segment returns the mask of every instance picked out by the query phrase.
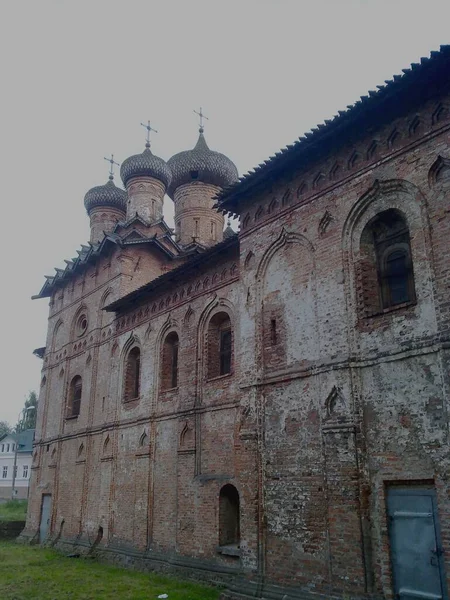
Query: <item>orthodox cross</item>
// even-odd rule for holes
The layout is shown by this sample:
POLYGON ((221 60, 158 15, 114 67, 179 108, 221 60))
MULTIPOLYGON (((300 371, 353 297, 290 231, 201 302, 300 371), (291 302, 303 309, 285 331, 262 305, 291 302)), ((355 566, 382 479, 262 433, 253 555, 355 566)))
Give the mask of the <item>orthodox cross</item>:
POLYGON ((141 122, 141 126, 142 126, 147 129, 146 142, 146 148, 150 148, 150 132, 152 131, 156 133, 158 133, 158 131, 152 128, 150 124, 150 120, 149 122, 148 120, 147 125, 141 122))
POLYGON ((109 176, 109 180, 111 180, 111 182, 114 178, 114 165, 119 166, 120 166, 119 163, 118 163, 114 161, 114 156, 115 155, 111 154, 111 158, 108 158, 104 157, 104 161, 105 160, 110 163, 109 176))
POLYGON ((205 116, 202 112, 202 107, 200 107, 200 111, 193 110, 195 111, 193 112, 199 116, 199 132, 202 133, 203 133, 204 130, 203 125, 203 119, 209 120, 209 118, 205 116))

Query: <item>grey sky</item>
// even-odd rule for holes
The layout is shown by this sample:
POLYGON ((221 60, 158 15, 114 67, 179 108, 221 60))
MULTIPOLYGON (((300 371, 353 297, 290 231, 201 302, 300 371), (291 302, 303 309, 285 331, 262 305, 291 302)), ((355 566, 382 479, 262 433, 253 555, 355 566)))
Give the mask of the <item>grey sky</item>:
MULTIPOLYGON (((33 0, 2 1, 0 8, 1 111, 0 116, 3 213, 3 263, 1 305, 3 321, 1 376, 0 418, 15 423, 26 393, 39 385, 41 362, 30 353, 45 342, 48 301, 30 301, 30 296, 39 291, 45 278, 89 238, 89 225, 82 201, 88 188, 106 182, 108 166, 102 158, 112 152, 119 162, 144 148, 145 132, 138 123, 150 119, 159 133, 153 136, 152 151, 165 159, 194 145, 197 137, 197 119, 192 111, 201 105, 209 118, 204 132, 210 147, 225 153, 235 162, 241 174, 362 95, 449 40, 450 1, 446 0, 270 0, 88 0, 33 0)), ((172 219, 171 201, 166 197, 165 214, 170 224, 172 219)))

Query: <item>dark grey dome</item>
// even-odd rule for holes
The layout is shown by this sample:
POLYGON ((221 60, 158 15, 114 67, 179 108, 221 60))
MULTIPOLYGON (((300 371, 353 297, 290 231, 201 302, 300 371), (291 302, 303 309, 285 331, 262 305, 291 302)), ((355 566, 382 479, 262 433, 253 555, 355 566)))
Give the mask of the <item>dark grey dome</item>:
POLYGON ((167 163, 171 170, 172 174, 172 181, 167 191, 168 195, 173 198, 175 190, 181 185, 195 181, 200 181, 204 183, 209 183, 223 188, 234 182, 238 179, 238 172, 236 167, 230 159, 221 153, 210 150, 204 138, 202 130, 201 131, 196 146, 191 150, 180 152, 169 159, 167 163))
POLYGON ((120 175, 124 185, 133 177, 146 176, 155 178, 162 182, 165 186, 167 188, 171 180, 171 172, 166 162, 152 153, 149 147, 148 147, 140 154, 134 155, 128 158, 121 164, 120 175))
POLYGON ((84 197, 84 204, 86 209, 89 214, 92 209, 96 207, 105 206, 114 207, 120 209, 124 212, 126 212, 127 198, 127 193, 115 185, 111 178, 104 186, 97 186, 89 190, 84 197))

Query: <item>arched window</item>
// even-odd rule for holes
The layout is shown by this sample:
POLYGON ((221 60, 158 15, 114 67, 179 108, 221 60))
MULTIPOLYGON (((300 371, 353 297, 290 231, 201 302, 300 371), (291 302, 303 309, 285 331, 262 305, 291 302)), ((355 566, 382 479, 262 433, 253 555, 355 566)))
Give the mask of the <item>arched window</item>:
POLYGON ((214 315, 209 322, 207 342, 207 375, 209 379, 230 373, 232 370, 233 344, 231 323, 228 313, 221 312, 214 315))
POLYGON ((128 353, 125 361, 124 380, 124 402, 138 399, 140 395, 140 361, 141 353, 138 346, 134 346, 128 353))
POLYGON ((232 484, 227 484, 220 489, 219 504, 219 546, 235 545, 239 545, 240 539, 240 509, 239 494, 236 488, 232 484))
POLYGON ((72 380, 70 386, 69 392, 68 413, 68 417, 76 417, 80 414, 80 410, 82 393, 82 378, 79 376, 75 376, 72 380))
POLYGON ((361 236, 360 251, 361 301, 365 310, 368 315, 406 303, 415 301, 415 292, 409 230, 405 219, 396 209, 390 209, 377 215, 366 225, 361 236))
POLYGON ((161 389, 166 390, 178 387, 178 364, 179 338, 177 332, 171 332, 166 337, 163 343, 162 354, 161 377, 161 389))

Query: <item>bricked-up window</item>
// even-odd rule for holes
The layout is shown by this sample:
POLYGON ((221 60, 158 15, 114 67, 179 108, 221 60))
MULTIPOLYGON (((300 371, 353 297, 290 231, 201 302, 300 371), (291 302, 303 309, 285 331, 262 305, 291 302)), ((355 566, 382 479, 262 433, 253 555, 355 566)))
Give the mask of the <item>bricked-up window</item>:
POLYGON ((75 376, 72 380, 70 386, 69 392, 68 413, 68 417, 77 417, 80 413, 81 402, 82 392, 82 378, 79 376, 75 376))
POLYGON ((358 290, 362 307, 368 316, 402 304, 415 301, 415 291, 409 231, 406 221, 399 211, 391 209, 378 214, 368 223, 362 232, 360 247, 360 281, 358 290))
POLYGON ((124 401, 130 401, 139 398, 140 394, 141 354, 139 347, 135 346, 128 352, 125 363, 124 380, 124 401))
POLYGON ((162 353, 161 380, 161 389, 164 390, 175 388, 178 386, 178 364, 179 342, 179 338, 176 332, 171 332, 166 337, 163 343, 162 353))
POLYGON ((220 312, 213 316, 209 322, 207 338, 207 375, 209 379, 230 373, 232 372, 233 352, 233 340, 231 322, 228 314, 220 312))
POLYGON ((240 539, 240 511, 239 494, 237 490, 233 485, 227 484, 220 490, 219 505, 219 546, 234 545, 239 545, 240 539))

